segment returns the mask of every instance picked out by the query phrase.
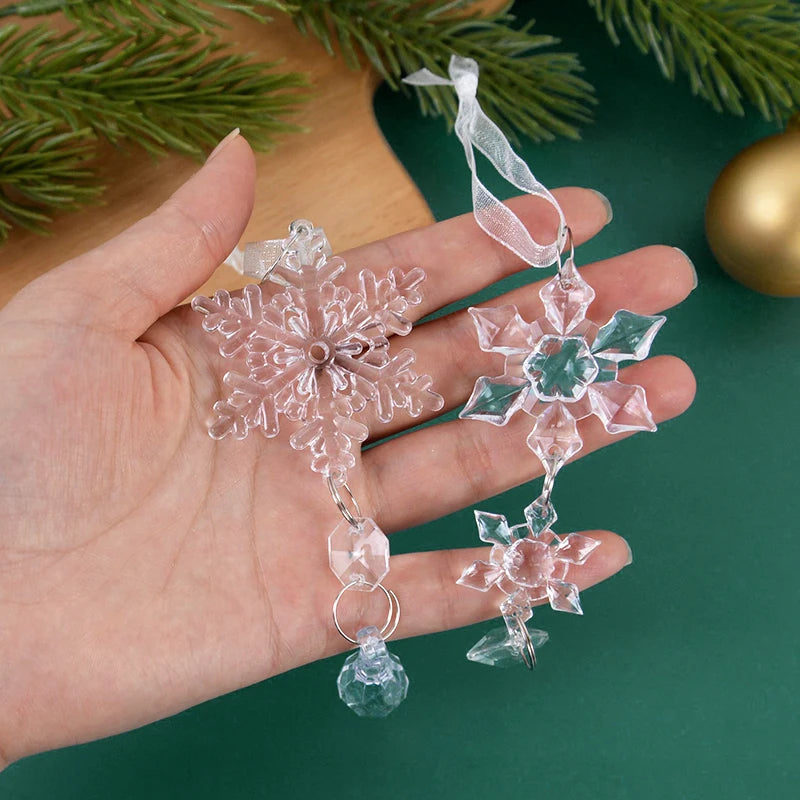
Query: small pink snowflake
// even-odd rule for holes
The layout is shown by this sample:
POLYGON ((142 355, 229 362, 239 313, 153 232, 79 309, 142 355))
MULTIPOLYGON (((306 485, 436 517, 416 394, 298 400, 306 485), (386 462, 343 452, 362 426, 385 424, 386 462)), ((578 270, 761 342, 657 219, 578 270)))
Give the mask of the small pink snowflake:
POLYGON ((530 616, 530 610, 537 603, 547 599, 553 609, 582 615, 578 586, 567 580, 569 565, 583 565, 600 542, 577 533, 571 533, 561 538, 549 528, 556 518, 551 506, 548 518, 542 519, 535 503, 526 510, 527 522, 510 528, 504 515, 475 511, 480 540, 493 545, 488 561, 478 560, 468 567, 459 579, 457 583, 481 591, 487 591, 495 585, 508 596, 501 605, 503 616, 520 616, 525 622, 530 616))

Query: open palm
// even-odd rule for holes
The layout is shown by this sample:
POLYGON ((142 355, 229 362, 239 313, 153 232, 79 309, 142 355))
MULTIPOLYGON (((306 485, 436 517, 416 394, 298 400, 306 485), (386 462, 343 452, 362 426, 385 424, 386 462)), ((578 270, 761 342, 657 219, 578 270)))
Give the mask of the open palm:
MULTIPOLYGON (((254 167, 250 148, 235 137, 160 209, 115 239, 35 280, 0 312, 0 364, 4 384, 0 438, 0 650, 7 656, 0 686, 0 760, 7 762, 31 753, 130 729, 214 696, 347 648, 330 623, 330 605, 340 585, 327 566, 326 537, 341 519, 319 475, 310 472, 307 453, 292 450, 283 431, 276 439, 211 440, 205 431, 209 409, 221 393, 222 362, 198 315, 178 303, 205 281, 237 241, 252 209, 254 167)), ((518 418, 502 429, 466 421, 445 422, 367 449, 350 476, 362 509, 388 533, 438 517, 539 475, 539 465, 525 444, 526 422, 518 418)), ((525 267, 465 216, 343 253, 351 274, 366 266, 380 275, 395 267, 423 266, 429 276, 417 318, 525 267)), ((498 598, 462 589, 454 581, 481 550, 467 549, 393 556, 388 583, 404 605, 399 637, 465 625, 496 614, 498 598)), ((586 267, 583 274, 598 292, 592 314, 603 320, 620 306, 649 315, 681 301, 694 285, 691 267, 680 251, 657 245, 586 267)), ((496 358, 478 350, 467 314, 458 312, 417 327, 403 342, 417 353, 419 372, 431 374, 449 409, 465 401, 477 376, 498 371, 496 358)), ((693 375, 679 359, 661 356, 622 370, 621 380, 644 385, 656 420, 682 413, 694 395, 693 375)), ((602 200, 586 189, 565 189, 557 193, 577 242, 585 241, 607 222, 602 200)), ((585 567, 575 567, 573 578, 582 588, 607 578, 629 559, 626 542, 609 532, 592 532, 603 544, 585 567)), ((515 302, 528 320, 539 316, 538 286, 517 289, 496 303, 515 302)), ((526 197, 511 204, 535 234, 544 226, 540 201, 526 197)), ((580 424, 587 451, 603 446, 612 439, 593 418, 580 424)), ((388 425, 372 420, 370 438, 380 439, 418 421, 397 417, 388 425)), ((350 624, 373 615, 370 596, 348 610, 350 624)))

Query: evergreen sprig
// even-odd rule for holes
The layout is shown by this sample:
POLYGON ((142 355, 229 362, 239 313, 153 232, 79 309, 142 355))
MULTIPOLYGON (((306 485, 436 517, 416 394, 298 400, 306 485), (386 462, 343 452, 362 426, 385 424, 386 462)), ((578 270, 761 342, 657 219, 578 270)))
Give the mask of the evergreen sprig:
MULTIPOLYGON (((212 7, 235 10, 266 23, 270 10, 290 14, 300 30, 319 39, 332 56, 338 48, 353 69, 368 61, 393 88, 399 88, 402 76, 424 66, 444 72, 452 51, 479 60, 482 68, 481 100, 488 113, 513 134, 517 132, 537 140, 562 135, 578 139, 578 123, 586 122, 594 99, 591 85, 577 75, 582 71, 577 55, 540 51, 559 42, 553 37, 531 33, 532 21, 520 29, 514 28, 509 4, 502 12, 486 15, 470 10, 475 0, 298 0, 206 0, 203 4, 185 0, 134 2, 127 0, 27 0, 0 9, 0 15, 40 16, 60 11, 86 30, 154 26, 161 31, 177 24, 207 31, 220 24, 212 7)), ((435 87, 416 91, 423 113, 442 114, 452 123, 456 105, 451 92, 435 87)))
MULTIPOLYGON (((338 48, 349 65, 358 69, 366 59, 394 89, 401 87, 401 77, 423 67, 445 75, 451 53, 473 58, 481 64, 480 100, 487 113, 507 131, 521 133, 535 140, 552 139, 556 134, 578 139, 577 123, 589 120, 589 107, 594 101, 592 86, 577 74, 583 70, 575 54, 540 51, 559 42, 556 37, 532 34, 533 21, 514 29, 509 3, 502 11, 485 16, 470 10, 471 0, 435 0, 417 3, 400 0, 297 0, 293 19, 303 34, 316 36, 332 56, 338 48)), ((444 115, 451 124, 458 108, 452 89, 436 87, 415 88, 423 113, 444 115)))
POLYGON ((94 199, 103 190, 93 182, 93 172, 88 166, 93 151, 90 129, 64 130, 52 121, 39 122, 26 119, 1 118, 0 126, 0 242, 4 241, 12 228, 17 226, 43 233, 51 220, 50 211, 74 209, 94 199))
POLYGON ((277 134, 298 129, 285 118, 297 108, 300 97, 296 91, 308 84, 303 74, 276 70, 274 64, 253 62, 216 41, 206 41, 195 33, 143 32, 135 36, 119 31, 85 33, 73 29, 62 35, 40 25, 24 31, 13 25, 0 29, 0 102, 13 116, 58 121, 73 130, 88 128, 110 141, 133 140, 152 153, 161 153, 165 147, 196 156, 226 133, 235 121, 257 149, 271 148, 277 134))
POLYGON ((705 98, 719 111, 726 109, 738 115, 744 114, 743 97, 749 99, 767 120, 788 118, 800 104, 800 6, 792 0, 664 0, 588 0, 615 43, 620 43, 618 28, 623 27, 642 53, 653 53, 663 74, 673 80, 679 67, 687 72, 693 92, 705 98))
POLYGON ((144 28, 164 31, 181 26, 199 33, 205 33, 221 24, 215 13, 215 9, 232 10, 265 21, 270 18, 264 15, 271 11, 290 13, 292 6, 279 0, 248 0, 241 2, 234 0, 205 0, 205 5, 194 0, 171 0, 143 2, 128 0, 24 0, 0 8, 0 18, 7 17, 31 18, 60 13, 83 30, 92 31, 112 29, 125 29, 129 31, 144 28))
MULTIPOLYGON (((197 156, 238 123, 255 148, 270 148, 279 133, 297 129, 288 119, 304 98, 305 76, 232 52, 214 37, 223 23, 216 13, 223 8, 267 23, 275 12, 290 15, 302 33, 316 37, 331 54, 339 52, 353 69, 369 64, 395 89, 404 75, 423 67, 445 74, 451 52, 474 58, 481 64, 480 103, 505 130, 543 140, 559 135, 577 138, 579 125, 589 119, 594 96, 576 55, 550 50, 559 40, 532 32, 532 23, 516 28, 508 5, 496 14, 477 14, 471 0, 19 0, 0 6, 0 18, 49 16, 60 11, 74 27, 62 34, 39 25, 25 31, 10 23, 0 27, 0 243, 14 224, 41 230, 51 210, 76 206, 98 195, 90 163, 97 139, 137 143, 153 154, 169 149, 197 156)), ((800 4, 792 0, 588 0, 616 44, 623 29, 642 52, 654 54, 663 73, 672 80, 680 69, 687 72, 692 90, 718 108, 741 114, 748 99, 769 119, 787 118, 800 104, 800 4)), ((442 114, 452 123, 458 108, 454 94, 448 87, 415 88, 423 113, 442 114)))
POLYGON ((197 158, 237 124, 255 148, 270 149, 278 134, 299 129, 287 119, 305 97, 306 77, 300 73, 278 70, 274 64, 256 62, 194 32, 140 30, 135 35, 120 30, 56 32, 40 24, 24 31, 14 24, 0 28, 0 162, 15 154, 10 167, 0 163, 0 243, 14 224, 41 229, 49 209, 72 207, 95 196, 101 189, 88 186, 85 164, 99 137, 114 143, 135 142, 154 155, 171 149, 197 158), (24 175, 35 176, 23 206, 17 207, 13 201, 20 191, 21 144, 28 146, 24 175))

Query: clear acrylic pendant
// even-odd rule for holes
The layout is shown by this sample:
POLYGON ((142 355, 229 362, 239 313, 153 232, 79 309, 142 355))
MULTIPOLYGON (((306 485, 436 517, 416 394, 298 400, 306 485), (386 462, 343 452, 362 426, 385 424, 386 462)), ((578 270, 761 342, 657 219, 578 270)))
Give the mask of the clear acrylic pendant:
POLYGON ((385 717, 395 709, 406 697, 409 684, 409 680, 399 658, 388 651, 386 645, 377 628, 371 626, 358 631, 357 638, 359 650, 347 657, 337 679, 339 695, 343 702, 358 715, 364 717, 385 717))
POLYGON ((591 415, 597 416, 609 433, 656 429, 642 387, 618 382, 618 363, 624 360, 643 360, 665 318, 619 310, 600 328, 585 316, 596 294, 576 270, 572 250, 555 275, 539 291, 545 314, 528 324, 513 305, 471 310, 481 350, 505 356, 503 375, 480 377, 460 417, 505 425, 519 409, 536 418, 526 442, 540 460, 545 474, 543 493, 525 509, 526 524, 509 526, 504 516, 475 511, 480 540, 493 545, 487 561, 477 561, 465 569, 457 583, 483 592, 497 586, 506 596, 499 606, 507 626, 490 631, 466 654, 470 660, 500 666, 521 662, 533 666, 536 646, 546 641, 546 633, 527 627, 534 605, 547 601, 554 610, 582 615, 578 586, 567 577, 571 565, 583 565, 600 542, 580 534, 558 535, 551 529, 557 518, 551 499, 556 474, 584 445, 576 422, 591 415))
MULTIPOLYGON (((473 646, 467 653, 467 659, 475 662, 498 667, 508 667, 523 664, 528 665, 529 661, 527 641, 518 633, 511 632, 507 626, 501 626, 492 629, 473 646)), ((546 631, 533 628, 526 626, 532 652, 535 652, 548 641, 549 637, 546 631)))
POLYGON ((505 356, 505 368, 502 376, 480 376, 460 417, 505 425, 520 408, 537 419, 528 441, 529 446, 553 474, 583 446, 575 422, 591 415, 596 415, 611 434, 640 430, 654 431, 656 426, 647 405, 644 388, 617 381, 619 362, 646 359, 656 334, 666 317, 641 315, 624 309, 618 311, 600 328, 585 316, 596 294, 579 274, 571 254, 560 267, 559 271, 539 292, 546 314, 532 323, 525 322, 514 305, 491 308, 470 308, 481 350, 505 356))
POLYGON ((295 426, 289 441, 294 450, 309 450, 312 470, 324 476, 332 499, 343 518, 328 536, 329 566, 343 585, 332 606, 333 623, 340 634, 359 649, 346 659, 337 682, 340 698, 359 716, 385 717, 406 697, 409 681, 398 658, 387 651, 385 640, 395 632, 400 619, 400 603, 394 592, 382 585, 390 566, 389 540, 373 519, 363 516, 346 479, 369 429, 358 417, 370 403, 379 421, 389 422, 398 408, 414 417, 443 408, 443 398, 431 389, 431 377, 414 372, 414 353, 408 349, 390 353, 390 337, 407 335, 413 327, 406 311, 422 302, 420 286, 426 275, 419 267, 406 271, 395 268, 380 278, 367 269, 359 272, 357 286, 345 287, 334 283, 346 268, 343 259, 334 256, 323 230, 305 219, 294 221, 285 239, 247 244, 243 253, 236 249, 234 263, 241 273, 280 285, 282 291, 271 294, 255 283, 244 287, 239 297, 221 289, 211 298, 199 296, 192 301, 192 308, 204 315, 203 328, 222 337, 218 352, 225 358, 239 360, 238 368, 225 374, 223 381, 229 390, 227 397, 214 405, 215 418, 208 428, 212 438, 244 438, 254 429, 271 438, 277 435, 284 420, 295 426), (372 592, 378 588, 388 601, 388 613, 383 628, 363 627, 353 639, 342 627, 338 615, 339 604, 348 590, 372 592))
POLYGON ((523 617, 526 622, 534 605, 547 600, 553 609, 581 615, 582 611, 578 587, 567 579, 570 566, 584 564, 601 542, 577 533, 560 536, 549 527, 557 520, 554 512, 547 514, 529 514, 529 509, 539 509, 543 505, 540 498, 525 510, 530 522, 510 527, 504 516, 475 511, 480 539, 493 545, 488 561, 476 561, 465 569, 457 583, 484 592, 497 585, 507 596, 500 607, 504 617, 523 617), (532 524, 544 518, 543 526, 532 524))

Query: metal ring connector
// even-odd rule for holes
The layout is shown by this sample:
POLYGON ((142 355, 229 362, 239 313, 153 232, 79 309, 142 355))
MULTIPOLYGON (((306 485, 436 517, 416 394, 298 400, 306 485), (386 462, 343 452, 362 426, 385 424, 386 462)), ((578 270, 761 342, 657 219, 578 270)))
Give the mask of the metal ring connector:
MULTIPOLYGON (((570 226, 565 227, 565 236, 566 238, 565 245, 562 251, 567 249, 567 244, 569 248, 569 255, 566 260, 574 262, 574 254, 575 250, 573 237, 570 226)), ((558 260, 557 271, 562 288, 567 289, 571 288, 571 282, 563 276, 563 261, 561 253, 559 251, 558 260)))
POLYGON ((353 527, 359 527, 360 523, 363 518, 359 505, 353 493, 350 489, 347 483, 343 483, 343 487, 348 494, 354 508, 355 513, 351 512, 341 495, 339 488, 335 483, 332 476, 328 476, 327 483, 331 496, 334 502, 346 521, 353 527))
POLYGON ((534 647, 527 627, 521 619, 516 618, 517 625, 519 629, 519 633, 523 641, 523 646, 520 650, 521 656, 525 665, 529 670, 533 670, 536 665, 536 656, 534 647))
POLYGON ((548 472, 546 472, 541 496, 543 506, 546 507, 550 504, 555 481, 555 475, 548 472))
POLYGON ((313 227, 307 220, 294 220, 289 227, 290 236, 284 243, 280 253, 264 273, 262 280, 266 280, 277 267, 285 256, 290 252, 292 244, 301 236, 307 235, 312 231, 313 227))
MULTIPOLYGON (((388 640, 396 630, 400 619, 400 606, 398 598, 393 591, 388 589, 381 584, 377 584, 371 588, 379 588, 384 594, 389 604, 389 608, 386 620, 380 631, 381 639, 388 640)), ((355 580, 344 586, 338 594, 333 604, 332 614, 335 627, 342 637, 351 643, 358 645, 358 641, 344 632, 338 619, 338 606, 345 593, 353 587, 363 585, 363 581, 355 580)))

